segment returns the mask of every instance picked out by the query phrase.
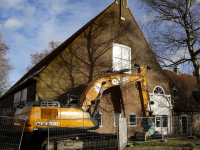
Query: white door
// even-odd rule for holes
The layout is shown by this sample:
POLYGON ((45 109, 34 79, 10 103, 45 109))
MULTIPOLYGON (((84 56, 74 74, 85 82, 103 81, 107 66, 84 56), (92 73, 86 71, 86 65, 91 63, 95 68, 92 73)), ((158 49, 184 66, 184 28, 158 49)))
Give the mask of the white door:
POLYGON ((162 131, 163 134, 169 134, 171 132, 172 122, 171 116, 172 112, 171 97, 170 95, 158 94, 159 95, 151 94, 150 95, 150 101, 152 101, 155 103, 152 105, 150 105, 150 109, 153 111, 153 115, 155 118, 156 128, 155 126, 155 131, 162 131))

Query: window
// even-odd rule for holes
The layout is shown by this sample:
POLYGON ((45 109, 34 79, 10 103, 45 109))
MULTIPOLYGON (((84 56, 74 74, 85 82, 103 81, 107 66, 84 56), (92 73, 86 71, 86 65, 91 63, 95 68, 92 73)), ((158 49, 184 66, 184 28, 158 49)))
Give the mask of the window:
POLYGON ((160 126, 164 127, 168 127, 168 116, 164 115, 162 116, 158 116, 155 118, 156 122, 156 127, 162 127, 160 126), (161 119, 162 119, 162 126, 161 123, 161 119), (161 118, 161 117, 162 117, 162 118, 161 118))
POLYGON ((6 112, 9 114, 11 114, 12 111, 11 108, 7 108, 6 112))
POLYGON ((121 113, 115 113, 114 118, 114 127, 117 127, 119 123, 119 118, 121 117, 121 113))
POLYGON ((5 115, 6 113, 6 109, 2 109, 2 115, 5 115))
POLYGON ((14 96, 14 108, 18 107, 16 106, 19 105, 21 97, 21 91, 19 91, 15 93, 14 96))
POLYGON ((135 113, 131 113, 130 115, 129 113, 129 126, 136 126, 137 125, 136 114, 135 113))
POLYGON ((198 114, 196 117, 197 122, 200 122, 200 116, 198 114))
POLYGON ((103 127, 102 120, 102 113, 99 113, 98 121, 99 123, 99 127, 103 127))
POLYGON ((156 117, 156 127, 161 127, 160 117, 156 117))
POLYGON ((156 94, 165 94, 164 89, 160 86, 156 86, 154 89, 153 93, 156 94))
POLYGON ((188 116, 184 114, 181 115, 181 120, 180 124, 182 133, 185 133, 183 134, 188 133, 189 125, 189 123, 188 116))
POLYGON ((21 97, 21 101, 25 104, 27 100, 27 88, 24 88, 22 91, 21 97))
MULTIPOLYGON (((131 67, 131 48, 124 45, 118 44, 113 44, 113 70, 120 71, 118 70, 126 69, 130 69, 131 67)), ((126 73, 131 73, 131 71, 130 71, 126 73)))
POLYGON ((14 96, 14 108, 16 108, 18 104, 19 106, 20 102, 22 104, 26 104, 27 100, 27 88, 26 88, 22 89, 22 90, 15 93, 14 96))
POLYGON ((168 127, 168 116, 162 116, 163 126, 164 127, 168 127))

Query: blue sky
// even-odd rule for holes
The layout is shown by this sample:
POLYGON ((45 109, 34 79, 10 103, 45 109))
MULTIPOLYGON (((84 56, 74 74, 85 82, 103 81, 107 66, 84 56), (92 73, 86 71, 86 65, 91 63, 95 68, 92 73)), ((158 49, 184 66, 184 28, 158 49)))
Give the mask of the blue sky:
MULTIPOLYGON (((10 59, 10 64, 15 68, 11 71, 9 79, 11 86, 20 79, 26 72, 26 68, 30 63, 30 54, 41 51, 48 48, 48 42, 52 41, 56 41, 63 42, 85 24, 93 18, 112 3, 116 0, 50 0, 0 0, 0 31, 5 42, 10 48, 8 55, 10 59)), ((136 0, 129 0, 129 6, 131 10, 137 21, 141 21, 145 16, 143 12, 139 8, 137 4, 136 0)))

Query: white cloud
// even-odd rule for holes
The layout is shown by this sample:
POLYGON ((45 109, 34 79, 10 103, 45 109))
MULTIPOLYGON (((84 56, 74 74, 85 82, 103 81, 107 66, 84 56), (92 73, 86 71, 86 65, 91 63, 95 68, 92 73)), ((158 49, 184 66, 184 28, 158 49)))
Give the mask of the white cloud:
POLYGON ((161 26, 166 27, 170 27, 175 24, 171 21, 163 21, 163 24, 162 22, 161 26))
POLYGON ((3 28, 15 30, 20 28, 21 26, 22 28, 23 22, 15 18, 9 18, 9 19, 5 21, 3 25, 5 27, 3 28))
POLYGON ((36 13, 36 8, 35 7, 30 5, 31 4, 28 4, 27 3, 26 8, 25 10, 22 6, 22 10, 24 10, 24 14, 26 14, 28 16, 34 15, 35 11, 36 13))
POLYGON ((168 58, 168 60, 164 60, 163 58, 162 62, 163 60, 166 65, 170 65, 173 64, 173 63, 178 61, 182 59, 189 59, 190 57, 189 52, 183 48, 181 48, 175 51, 171 51, 164 53, 163 53, 162 57, 167 58, 168 58))
POLYGON ((156 16, 156 14, 152 13, 148 14, 150 15, 145 14, 143 15, 141 20, 139 20, 143 23, 148 23, 150 21, 154 20, 156 16))
POLYGON ((0 0, 0 7, 5 8, 3 9, 8 9, 14 7, 15 7, 20 4, 23 0, 0 0))
POLYGON ((19 33, 15 33, 12 35, 12 39, 17 42, 24 41, 25 37, 21 34, 19 33))

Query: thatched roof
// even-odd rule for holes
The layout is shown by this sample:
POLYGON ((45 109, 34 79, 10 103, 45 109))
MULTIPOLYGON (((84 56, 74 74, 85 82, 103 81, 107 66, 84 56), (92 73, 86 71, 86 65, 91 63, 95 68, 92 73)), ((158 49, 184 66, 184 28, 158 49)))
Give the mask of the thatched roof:
POLYGON ((200 112, 200 95, 198 91, 198 89, 196 77, 192 76, 193 75, 183 74, 177 75, 176 73, 171 71, 163 70, 163 71, 165 75, 169 81, 169 83, 174 94, 174 98, 175 98, 173 103, 174 109, 175 111, 190 112, 200 112))

